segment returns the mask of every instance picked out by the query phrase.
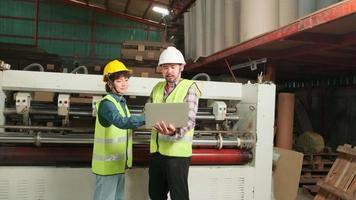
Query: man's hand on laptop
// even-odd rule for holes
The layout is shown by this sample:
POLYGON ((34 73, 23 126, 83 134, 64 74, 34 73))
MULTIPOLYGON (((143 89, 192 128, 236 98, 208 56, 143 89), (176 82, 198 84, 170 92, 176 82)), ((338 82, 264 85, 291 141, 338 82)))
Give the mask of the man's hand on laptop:
POLYGON ((176 129, 172 124, 164 122, 165 121, 160 121, 162 122, 157 122, 154 127, 154 129, 155 129, 160 133, 164 135, 170 135, 170 136, 175 134, 176 130, 176 129))

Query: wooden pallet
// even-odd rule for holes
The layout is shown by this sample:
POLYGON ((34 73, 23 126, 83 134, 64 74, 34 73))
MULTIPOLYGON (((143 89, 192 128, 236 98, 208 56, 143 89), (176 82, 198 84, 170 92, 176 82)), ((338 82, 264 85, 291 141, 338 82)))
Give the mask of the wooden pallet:
POLYGON ((324 181, 320 180, 317 185, 320 187, 319 191, 314 200, 356 200, 356 147, 352 148, 352 145, 345 145, 337 147, 337 151, 341 153, 340 154, 332 166, 324 181))
POLYGON ((316 185, 319 180, 323 180, 326 176, 335 160, 338 154, 334 152, 331 151, 331 149, 325 149, 323 152, 315 154, 306 153, 304 154, 303 165, 301 173, 300 182, 300 186, 308 185, 316 185))

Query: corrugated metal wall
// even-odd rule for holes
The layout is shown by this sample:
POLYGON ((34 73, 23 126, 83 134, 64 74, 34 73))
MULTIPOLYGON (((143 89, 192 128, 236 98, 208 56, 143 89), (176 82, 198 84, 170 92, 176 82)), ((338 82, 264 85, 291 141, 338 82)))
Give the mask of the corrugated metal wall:
POLYGON ((185 56, 194 60, 201 56, 208 56, 214 53, 250 39, 256 36, 278 28, 287 24, 299 18, 338 2, 342 0, 252 0, 197 0, 195 5, 190 10, 190 12, 184 14, 185 32, 185 56))
MULTIPOLYGON (((126 40, 140 40, 161 41, 162 35, 162 31, 153 28, 149 28, 147 25, 95 12, 89 9, 80 8, 64 4, 59 1, 49 0, 40 0, 38 28, 37 40, 39 47, 45 50, 49 53, 54 53, 68 59, 99 60, 103 61, 109 59, 116 58, 120 58, 122 42, 126 40)), ((36 45, 36 1, 12 0, 0 0, 0 42, 21 44, 36 45)))

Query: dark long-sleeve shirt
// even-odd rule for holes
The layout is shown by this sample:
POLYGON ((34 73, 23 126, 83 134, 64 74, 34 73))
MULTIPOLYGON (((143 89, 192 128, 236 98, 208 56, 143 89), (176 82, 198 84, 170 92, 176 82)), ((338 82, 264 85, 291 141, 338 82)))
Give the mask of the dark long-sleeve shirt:
MULTIPOLYGON (((98 113, 98 117, 99 121, 104 127, 108 127, 113 124, 115 126, 121 129, 135 129, 145 124, 145 120, 143 115, 132 115, 129 117, 125 117, 121 115, 116 107, 111 101, 105 99, 100 102, 98 113)), ((116 101, 120 103, 125 113, 126 114, 127 114, 126 107, 126 101, 124 97, 111 93, 110 94, 116 101)))

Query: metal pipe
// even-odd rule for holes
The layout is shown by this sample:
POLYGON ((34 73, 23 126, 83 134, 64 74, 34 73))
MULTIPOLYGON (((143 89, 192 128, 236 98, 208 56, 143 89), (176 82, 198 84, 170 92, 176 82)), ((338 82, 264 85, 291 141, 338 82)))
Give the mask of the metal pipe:
MULTIPOLYGON (((84 132, 89 134, 94 131, 94 128, 80 127, 58 127, 38 126, 34 126, 14 125, 0 125, 0 128, 16 129, 33 130, 40 130, 45 131, 43 130, 56 131, 63 131, 80 132, 84 132)), ((209 130, 208 131, 204 130, 195 130, 195 134, 202 135, 221 134, 227 134, 238 135, 246 132, 236 131, 238 130, 233 131, 209 130)), ((150 136, 150 130, 144 130, 140 129, 142 130, 135 130, 134 133, 135 135, 146 136, 150 136)), ((55 133, 50 133, 53 134, 57 134, 55 133)))
MULTIPOLYGON (((42 109, 38 109, 30 108, 29 111, 30 114, 41 114, 54 115, 58 115, 58 111, 57 110, 53 110, 45 109, 47 110, 42 109)), ((92 112, 90 111, 76 111, 70 110, 69 113, 69 115, 86 116, 92 116, 92 112)), ((15 108, 5 108, 4 113, 6 115, 13 114, 17 114, 15 108)))
MULTIPOLYGON (((35 112, 30 114, 57 114, 57 107, 54 105, 50 105, 46 104, 48 105, 35 105, 31 106, 30 111, 31 112, 35 112)), ((76 107, 72 106, 70 109, 71 111, 69 112, 76 112, 91 113, 91 109, 88 108, 90 107, 76 107)), ((197 115, 209 115, 213 112, 213 108, 211 107, 207 107, 209 108, 199 108, 197 115)), ((136 114, 143 113, 143 107, 133 106, 129 106, 129 107, 131 114, 136 114)), ((12 107, 8 107, 4 109, 4 114, 16 114, 16 108, 12 107)), ((228 107, 227 110, 227 115, 232 114, 237 112, 237 109, 234 107, 228 107)))
POLYGON ((75 68, 75 69, 70 72, 73 73, 78 73, 78 71, 82 70, 84 74, 88 74, 88 70, 86 66, 82 65, 75 68))
POLYGON ((211 80, 210 76, 206 73, 200 73, 196 74, 193 78, 192 76, 192 80, 197 80, 201 77, 207 78, 206 79, 206 81, 211 81, 211 80))
MULTIPOLYGON (((58 111, 56 110, 49 110, 47 109, 45 110, 30 108, 29 111, 30 114, 41 114, 54 115, 58 115, 58 111)), ((83 116, 92 116, 92 112, 90 111, 76 111, 70 110, 69 113, 69 115, 83 116)), ((202 116, 199 111, 198 114, 196 117, 196 119, 205 120, 215 120, 215 116, 213 115, 205 115, 206 111, 202 116)), ((17 114, 15 108, 5 108, 4 113, 6 115, 13 114, 17 114)), ((239 119, 238 116, 229 115, 225 117, 228 120, 237 120, 239 119)), ((139 112, 136 113, 137 110, 133 110, 135 111, 131 114, 138 114, 139 112)))
MULTIPOLYGON (((74 134, 62 135, 51 133, 35 133, 27 134, 12 132, 13 133, 9 132, 5 133, 0 133, 0 143, 34 143, 37 147, 41 144, 93 144, 93 134, 74 134)), ((222 140, 216 139, 210 138, 212 139, 193 139, 193 146, 218 147, 225 147, 229 146, 238 147, 242 140, 244 141, 244 146, 248 141, 252 147, 255 143, 255 141, 251 140, 238 139, 230 140, 222 140)), ((138 145, 149 144, 151 138, 141 138, 137 137, 139 138, 134 138, 133 144, 138 145)))
POLYGON ((41 64, 37 63, 34 63, 30 64, 23 68, 23 70, 26 70, 24 71, 29 70, 33 68, 36 67, 40 70, 38 71, 42 71, 43 73, 44 69, 44 68, 41 64))

